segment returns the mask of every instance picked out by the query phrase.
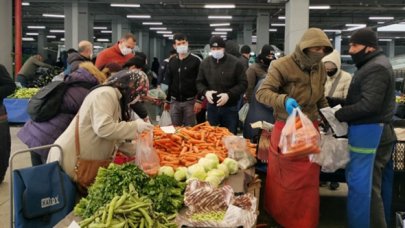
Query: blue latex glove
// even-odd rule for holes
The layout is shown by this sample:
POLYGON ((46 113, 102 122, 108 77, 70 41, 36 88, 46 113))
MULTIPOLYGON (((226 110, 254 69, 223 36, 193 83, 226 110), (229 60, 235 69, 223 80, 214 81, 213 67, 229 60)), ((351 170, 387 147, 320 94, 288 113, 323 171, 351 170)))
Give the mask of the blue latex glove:
POLYGON ((292 113, 293 109, 299 107, 299 105, 296 100, 292 98, 288 98, 285 102, 285 108, 289 116, 292 113))

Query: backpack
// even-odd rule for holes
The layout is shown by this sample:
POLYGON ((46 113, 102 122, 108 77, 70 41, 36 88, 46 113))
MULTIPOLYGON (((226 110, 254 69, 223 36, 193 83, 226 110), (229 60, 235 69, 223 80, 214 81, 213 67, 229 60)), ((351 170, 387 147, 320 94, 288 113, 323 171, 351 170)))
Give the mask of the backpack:
POLYGON ((72 86, 78 86, 90 89, 94 85, 87 82, 71 82, 57 81, 53 81, 43 87, 29 100, 28 104, 27 111, 33 121, 39 122, 43 122, 48 120, 60 113, 64 95, 67 89, 72 86))

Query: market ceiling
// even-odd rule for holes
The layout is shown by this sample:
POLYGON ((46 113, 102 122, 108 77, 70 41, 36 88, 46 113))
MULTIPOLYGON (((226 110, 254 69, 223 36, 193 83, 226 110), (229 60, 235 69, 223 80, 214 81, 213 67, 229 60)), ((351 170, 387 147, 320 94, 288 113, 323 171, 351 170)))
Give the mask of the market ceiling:
MULTIPOLYGON (((133 32, 140 29, 148 30, 152 27, 163 27, 172 32, 181 32, 187 34, 191 44, 200 45, 206 44, 215 28, 225 28, 226 32, 227 39, 236 39, 237 33, 241 33, 245 23, 252 23, 254 36, 256 31, 256 16, 259 11, 270 12, 270 40, 272 44, 283 44, 284 36, 284 29, 285 3, 289 0, 240 0, 224 1, 162 0, 139 0, 135 1, 125 0, 118 1, 114 0, 77 0, 78 3, 87 3, 89 12, 95 19, 94 27, 107 27, 102 29, 95 29, 94 34, 97 39, 101 38, 111 40, 111 33, 101 31, 111 31, 111 20, 116 17, 127 18, 127 15, 150 15, 150 19, 128 18, 133 32), (233 4, 235 8, 226 9, 210 8, 205 8, 205 4, 233 4), (139 7, 112 7, 111 3, 139 4, 139 7), (232 16, 232 19, 209 19, 209 16, 232 16), (143 25, 142 22, 162 22, 162 25, 155 26, 151 25, 143 25), (209 25, 228 23, 230 25, 215 27, 209 25)), ((358 1, 336 0, 310 0, 310 6, 327 6, 326 9, 310 9, 310 27, 318 27, 326 30, 329 36, 334 36, 333 30, 341 30, 343 35, 343 43, 351 31, 345 31, 354 27, 347 24, 361 24, 376 27, 380 27, 405 21, 405 1, 401 0, 380 0, 358 1)), ((43 13, 64 15, 64 3, 69 4, 75 1, 41 0, 28 0, 23 2, 23 36, 28 37, 27 32, 34 33, 36 29, 28 29, 27 26, 40 25, 45 26, 45 33, 49 36, 48 41, 60 41, 64 33, 51 33, 50 30, 63 30, 64 24, 64 18, 43 17, 43 13)), ((403 32, 379 32, 380 38, 385 38, 381 42, 394 38, 397 44, 405 43, 405 22, 398 29, 403 32)), ((154 30, 150 30, 150 37, 163 37, 163 34, 159 34, 154 30)))

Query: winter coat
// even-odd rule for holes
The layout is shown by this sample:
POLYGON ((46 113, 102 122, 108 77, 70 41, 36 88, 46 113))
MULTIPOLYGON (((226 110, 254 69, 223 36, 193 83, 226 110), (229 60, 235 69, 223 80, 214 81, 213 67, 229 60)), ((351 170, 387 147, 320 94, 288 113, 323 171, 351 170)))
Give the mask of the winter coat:
MULTIPOLYGON (((78 113, 64 132, 55 142, 63 148, 63 159, 62 168, 70 177, 74 178, 74 169, 76 162, 75 137, 76 119, 79 115, 80 157, 84 159, 97 160, 104 160, 112 157, 116 143, 120 142, 126 139, 134 139, 137 132, 137 125, 134 121, 126 122, 121 120, 121 111, 120 100, 122 96, 120 92, 117 88, 110 86, 103 86, 96 89, 92 90, 83 102, 83 104, 78 113)), ((57 148, 51 148, 47 162, 59 160, 59 152, 57 148)))
POLYGON ((114 62, 122 66, 130 59, 135 56, 133 54, 123 55, 120 50, 119 48, 119 44, 117 41, 117 43, 110 47, 104 50, 98 54, 96 60, 95 64, 97 68, 102 69, 106 66, 105 65, 111 62, 114 62))
POLYGON ((311 47, 322 46, 326 46, 326 55, 333 51, 332 46, 328 38, 320 29, 310 28, 306 32, 301 39, 293 53, 289 55, 273 61, 266 78, 264 82, 257 92, 256 97, 259 102, 274 108, 275 119, 283 121, 287 120, 288 114, 285 108, 285 100, 290 97, 296 100, 304 113, 313 121, 318 119, 318 109, 329 106, 324 96, 324 84, 326 80, 326 72, 322 61, 313 64, 308 56, 304 52, 304 50, 311 47))
POLYGON ((86 61, 91 61, 91 60, 83 56, 78 53, 75 52, 68 55, 67 61, 70 67, 70 72, 74 72, 75 71, 79 68, 79 64, 86 61))
POLYGON ((329 96, 329 93, 336 78, 340 77, 340 78, 337 85, 335 90, 330 97, 341 98, 346 98, 352 77, 349 73, 343 70, 341 70, 341 57, 339 53, 335 50, 332 53, 324 57, 322 60, 323 63, 330 62, 332 62, 337 68, 337 72, 332 76, 327 76, 327 79, 325 85, 325 96, 329 96))
POLYGON ((13 93, 16 88, 15 82, 14 82, 10 76, 10 75, 7 70, 4 66, 0 64, 0 106, 4 105, 3 104, 3 99, 13 93))
POLYGON ((225 53, 224 57, 219 60, 215 59, 211 56, 204 59, 200 66, 198 75, 196 83, 199 94, 204 95, 207 90, 214 90, 220 93, 227 93, 229 96, 229 101, 223 106, 235 106, 238 102, 245 91, 247 87, 247 83, 245 71, 243 66, 237 58, 229 54, 225 53))
MULTIPOLYGON (((26 122, 23 128, 19 131, 17 135, 22 142, 26 144, 29 148, 51 144, 53 144, 58 137, 64 132, 79 109, 84 99, 90 91, 88 88, 85 88, 78 85, 73 85, 67 89, 64 95, 62 104, 61 105, 61 112, 51 119, 43 122, 37 122, 30 120, 26 122)), ((67 82, 85 82, 95 86, 101 82, 94 75, 102 73, 97 70, 93 64, 89 63, 85 63, 76 71, 70 74, 66 79, 67 82)), ((46 160, 49 150, 40 150, 35 152, 41 155, 46 160)))
POLYGON ((26 80, 33 80, 35 75, 35 73, 38 67, 43 67, 52 68, 52 66, 41 61, 37 59, 37 55, 36 57, 35 55, 30 57, 25 61, 20 70, 18 73, 19 75, 23 75, 24 76, 26 80))
POLYGON ((248 85, 246 92, 246 97, 248 102, 251 102, 252 98, 253 91, 258 81, 266 77, 267 73, 267 68, 264 67, 263 64, 258 63, 254 63, 246 70, 246 74, 248 85))

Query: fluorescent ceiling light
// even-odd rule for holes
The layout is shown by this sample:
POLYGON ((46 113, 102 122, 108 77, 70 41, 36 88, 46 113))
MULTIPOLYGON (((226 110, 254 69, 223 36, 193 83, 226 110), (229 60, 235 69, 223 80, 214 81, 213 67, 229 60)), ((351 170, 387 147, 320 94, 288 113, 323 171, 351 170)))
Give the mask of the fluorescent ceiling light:
POLYGON ((314 6, 309 6, 309 9, 313 9, 324 10, 332 8, 328 5, 312 5, 314 6))
POLYGON ((26 35, 29 36, 38 36, 39 34, 40 33, 31 32, 27 32, 26 35))
POLYGON ((47 14, 46 13, 42 14, 43 17, 47 17, 58 18, 64 18, 65 16, 66 15, 56 14, 47 14))
POLYGON ((277 32, 277 29, 273 28, 271 28, 270 27, 269 32, 277 32))
POLYGON ((357 29, 365 28, 366 27, 365 23, 364 25, 355 26, 351 26, 351 27, 345 30, 346 31, 350 31, 359 30, 357 29))
POLYGON ((104 47, 100 46, 97 45, 92 48, 96 49, 102 49, 104 47))
POLYGON ((92 28, 95 30, 105 30, 108 28, 105 26, 96 26, 92 28))
POLYGON ((226 26, 230 26, 230 23, 213 23, 215 24, 210 24, 210 27, 217 27, 226 26))
POLYGON ((121 4, 111 3, 110 6, 113 7, 129 7, 136 8, 140 7, 140 4, 121 4))
POLYGON ((45 37, 50 38, 56 38, 56 36, 54 35, 48 35, 45 37))
POLYGON ((111 35, 112 31, 110 30, 102 30, 101 33, 110 33, 111 35))
POLYGON ((165 27, 151 27, 148 29, 153 30, 167 30, 167 28, 165 27))
POLYGON ((44 29, 47 27, 43 26, 27 26, 28 29, 44 29))
POLYGON ((379 32, 404 32, 405 30, 405 24, 394 24, 390 25, 384 26, 377 28, 378 33, 379 32))
POLYGON ((286 25, 283 23, 274 23, 272 24, 271 25, 271 26, 276 27, 283 27, 286 25))
POLYGON ((22 41, 34 41, 34 38, 32 37, 22 37, 22 41))
POLYGON ((232 16, 219 16, 212 15, 208 16, 208 19, 232 19, 232 16))
POLYGON ((281 20, 285 20, 287 18, 284 16, 278 16, 278 19, 281 20))
POLYGON ((353 27, 366 26, 366 24, 345 24, 345 26, 349 27, 353 27))
POLYGON ((232 28, 215 28, 215 31, 232 31, 232 28))
POLYGON ((159 34, 172 34, 172 31, 155 31, 159 34))
POLYGON ((48 32, 53 33, 63 33, 66 31, 62 30, 51 30, 48 32))
POLYGON ((60 41, 65 41, 65 38, 61 38, 60 41))
POLYGON ((227 35, 227 32, 217 32, 219 31, 215 32, 216 31, 212 32, 212 35, 227 35))
POLYGON ((125 17, 130 18, 143 18, 143 19, 147 18, 151 18, 151 16, 149 15, 128 15, 125 17))
POLYGON ((173 37, 175 35, 171 34, 163 34, 163 37, 173 37))
POLYGON ((208 4, 204 5, 204 8, 219 9, 230 8, 234 8, 236 7, 235 4, 208 4))
POLYGON ((256 39, 258 37, 255 35, 253 35, 252 38, 256 39))
POLYGON ((370 15, 369 20, 392 20, 395 18, 393 17, 383 17, 375 16, 371 16, 370 15))
POLYGON ((142 22, 142 25, 161 25, 164 23, 160 22, 142 22))
POLYGON ((98 38, 97 41, 100 42, 109 42, 109 39, 102 38, 98 38))
POLYGON ((382 21, 378 21, 380 22, 377 22, 377 24, 384 24, 386 23, 382 21))
POLYGON ((22 2, 22 6, 30 6, 30 3, 28 2, 22 2))
POLYGON ((330 32, 339 33, 341 32, 341 30, 335 29, 325 29, 322 31, 326 32, 330 32))
POLYGON ((393 39, 388 39, 380 38, 382 39, 378 39, 378 41, 387 42, 391 42, 392 40, 393 39))

